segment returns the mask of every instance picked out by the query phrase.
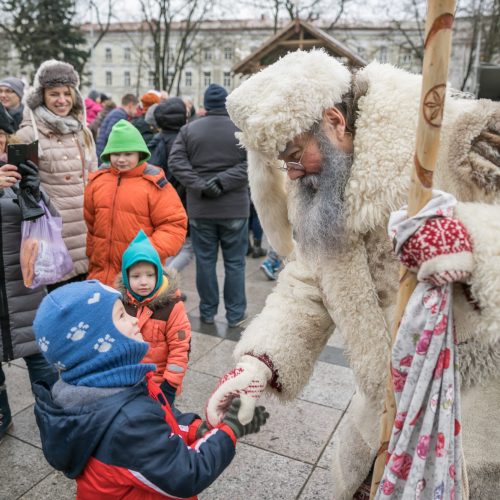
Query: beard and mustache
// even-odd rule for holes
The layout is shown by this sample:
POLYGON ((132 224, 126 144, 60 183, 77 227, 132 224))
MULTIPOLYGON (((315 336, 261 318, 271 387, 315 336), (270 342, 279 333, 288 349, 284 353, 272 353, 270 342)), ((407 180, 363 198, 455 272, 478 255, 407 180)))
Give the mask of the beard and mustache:
POLYGON ((291 212, 295 239, 300 253, 317 261, 324 257, 334 254, 343 248, 345 241, 345 208, 344 199, 345 189, 351 172, 352 156, 334 147, 323 131, 319 129, 313 135, 317 142, 322 157, 321 172, 302 177, 292 183, 292 197, 291 212))

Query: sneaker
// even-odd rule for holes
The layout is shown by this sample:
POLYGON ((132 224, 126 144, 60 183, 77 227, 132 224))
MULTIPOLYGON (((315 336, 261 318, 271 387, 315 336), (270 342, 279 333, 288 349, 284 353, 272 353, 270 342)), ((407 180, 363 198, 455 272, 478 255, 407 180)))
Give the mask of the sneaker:
POLYGON ((212 317, 206 317, 200 316, 200 321, 205 324, 209 325, 213 325, 214 323, 214 318, 212 317))
POLYGON ((236 328, 242 326, 242 325, 247 318, 247 313, 245 313, 242 318, 234 322, 228 322, 228 327, 231 328, 236 328))
POLYGON ((267 259, 262 262, 260 268, 264 273, 269 280, 276 280, 276 274, 273 267, 272 263, 267 259))

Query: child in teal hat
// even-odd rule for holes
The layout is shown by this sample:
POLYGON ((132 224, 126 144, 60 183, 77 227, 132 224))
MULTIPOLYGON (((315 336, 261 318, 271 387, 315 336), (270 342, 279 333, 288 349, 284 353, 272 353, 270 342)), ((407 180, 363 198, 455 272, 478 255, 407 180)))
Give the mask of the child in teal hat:
POLYGON ((163 271, 159 255, 144 232, 141 229, 122 256, 122 272, 117 282, 117 288, 121 291, 127 313, 138 319, 140 329, 144 340, 149 343, 149 349, 144 359, 144 363, 153 363, 157 366, 153 378, 160 386, 170 404, 174 402, 176 394, 180 394, 188 363, 191 337, 191 328, 174 274, 163 271))
POLYGON ((88 275, 89 279, 97 279, 106 285, 113 286, 120 269, 123 254, 140 229, 144 230, 163 263, 169 257, 176 255, 184 243, 187 229, 187 216, 181 201, 175 189, 166 178, 162 169, 147 163, 150 153, 139 131, 131 124, 125 120, 120 120, 113 127, 101 157, 104 162, 98 171, 90 174, 84 197, 84 215, 88 230, 86 254, 89 260, 88 275))

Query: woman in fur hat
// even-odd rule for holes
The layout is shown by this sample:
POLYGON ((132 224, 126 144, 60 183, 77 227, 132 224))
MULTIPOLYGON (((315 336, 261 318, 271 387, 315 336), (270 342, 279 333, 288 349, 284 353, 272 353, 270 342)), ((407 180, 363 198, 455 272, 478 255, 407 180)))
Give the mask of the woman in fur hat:
POLYGON ((85 254, 86 240, 86 227, 83 216, 83 194, 89 172, 96 168, 97 162, 94 141, 92 135, 85 125, 85 109, 84 102, 78 88, 80 80, 72 65, 58 60, 50 60, 43 62, 36 73, 33 86, 27 98, 23 121, 17 134, 21 141, 27 143, 39 140, 39 167, 41 184, 62 216, 63 222, 63 237, 74 263, 74 269, 64 280, 75 280, 84 278, 87 271, 87 259, 85 254))

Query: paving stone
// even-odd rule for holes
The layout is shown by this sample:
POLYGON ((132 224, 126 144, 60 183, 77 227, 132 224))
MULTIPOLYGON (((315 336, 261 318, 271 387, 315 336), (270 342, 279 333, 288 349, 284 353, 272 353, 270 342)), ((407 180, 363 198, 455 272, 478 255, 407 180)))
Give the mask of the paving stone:
POLYGON ((235 366, 235 362, 232 354, 236 343, 229 340, 225 340, 218 345, 195 363, 193 365, 193 369, 202 372, 219 377, 223 376, 224 374, 235 366))
POLYGON ((329 469, 331 468, 333 461, 333 441, 338 438, 337 435, 337 430, 341 421, 345 416, 345 411, 341 418, 338 422, 335 432, 325 448, 319 460, 317 465, 322 468, 329 469))
POLYGON ((259 404, 265 406, 271 416, 267 423, 258 434, 243 437, 243 441, 267 450, 299 460, 313 464, 318 460, 325 445, 328 441, 343 413, 335 409, 299 400, 284 404, 280 402, 275 397, 265 396, 259 400, 259 404))
POLYGON ((314 368, 313 374, 308 384, 304 389, 299 397, 305 400, 332 407, 343 411, 347 406, 354 392, 355 386, 352 371, 348 368, 327 363, 321 362, 317 362, 314 368))
POLYGON ((300 500, 326 500, 333 499, 331 487, 332 476, 330 471, 324 469, 316 468, 311 475, 303 491, 299 496, 300 500))
POLYGON ((36 485, 20 498, 23 500, 68 500, 76 498, 76 481, 68 479, 61 472, 55 471, 36 485))
POLYGON ((22 368, 18 366, 12 365, 2 364, 2 368, 6 377, 7 392, 12 415, 14 415, 23 410, 34 403, 34 398, 31 391, 31 385, 27 369, 22 368))
POLYGON ((199 495, 200 500, 242 500, 246 499, 261 500, 290 500, 295 499, 310 473, 312 466, 238 442, 236 456, 232 463, 214 483, 206 491, 199 495))
POLYGON ((7 436, 0 445, 0 499, 7 500, 16 499, 47 476, 53 469, 46 461, 41 450, 30 445, 22 442, 12 436, 7 436))
POLYGON ((32 405, 17 414, 13 418, 13 427, 9 430, 9 434, 21 440, 41 449, 41 445, 40 436, 34 413, 34 406, 32 405))
POLYGON ((198 360, 212 350, 216 346, 222 342, 222 339, 220 338, 196 332, 191 332, 191 348, 189 364, 192 365, 198 360))

